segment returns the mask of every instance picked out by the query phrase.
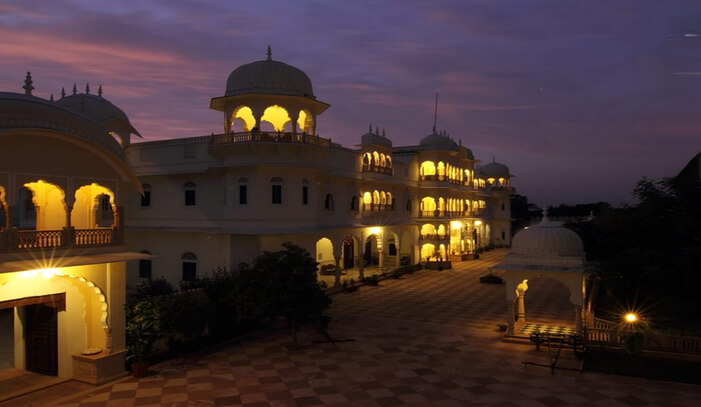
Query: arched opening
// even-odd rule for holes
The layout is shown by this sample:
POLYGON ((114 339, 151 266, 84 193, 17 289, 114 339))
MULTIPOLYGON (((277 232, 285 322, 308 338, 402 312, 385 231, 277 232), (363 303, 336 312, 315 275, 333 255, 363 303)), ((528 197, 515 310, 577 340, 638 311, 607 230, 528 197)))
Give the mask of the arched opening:
POLYGON ((420 235, 424 238, 430 238, 437 234, 436 231, 436 227, 432 224, 423 224, 421 227, 420 231, 420 235))
POLYGON ((314 119, 310 112, 306 110, 301 110, 297 121, 297 125, 300 132, 308 134, 312 134, 314 127, 314 119))
POLYGON ((379 205, 381 201, 381 199, 379 191, 375 190, 373 192, 373 196, 372 203, 375 205, 379 205))
POLYGON ((436 207, 436 203, 434 198, 432 197, 424 197, 421 201, 420 207, 423 216, 433 216, 435 215, 436 207))
POLYGON ((431 180, 435 179, 436 172, 436 168, 434 162, 430 161, 425 161, 421 163, 420 170, 420 174, 423 180, 431 180))
POLYGON ((436 252, 436 248, 434 244, 428 243, 426 243, 421 246, 421 259, 423 260, 430 261, 431 259, 435 259, 436 252))
POLYGON ((231 132, 247 132, 252 130, 256 125, 256 120, 250 107, 246 106, 240 106, 234 110, 232 115, 231 126, 231 132))
POLYGON ((315 246, 316 254, 316 260, 319 264, 318 265, 318 270, 323 270, 324 266, 335 265, 334 257, 333 252, 333 245, 330 239, 325 237, 318 239, 315 246))
POLYGON ((392 168, 392 159, 390 155, 387 155, 386 158, 387 168, 392 168))
POLYGON ((344 239, 343 244, 343 254, 342 252, 343 259, 342 261, 343 265, 343 269, 349 269, 354 268, 355 264, 354 240, 352 236, 349 235, 344 239))
POLYGON ((439 247, 439 251, 440 259, 443 260, 447 260, 447 253, 445 244, 440 244, 439 247))
POLYGON ((387 166, 387 163, 385 154, 380 154, 380 166, 384 168, 387 166))
POLYGON ((364 260, 366 265, 370 266, 373 265, 379 265, 378 240, 378 235, 372 234, 366 239, 365 246, 364 260))
POLYGON ((445 199, 442 197, 441 196, 438 200, 438 204, 437 208, 441 216, 442 216, 446 209, 445 199))
POLYGON ((355 195, 353 195, 351 199, 350 208, 351 211, 357 211, 358 209, 358 197, 355 195))
POLYGON ((334 199, 332 194, 328 193, 327 195, 326 193, 324 204, 325 209, 328 210, 333 211, 335 208, 334 199))
POLYGON ((279 132, 283 131, 286 124, 291 120, 288 113, 286 109, 278 105, 274 105, 266 108, 262 117, 261 118, 261 131, 271 131, 266 125, 266 128, 262 127, 264 123, 268 123, 272 126, 272 130, 279 132))
POLYGON ((2 230, 6 228, 7 222, 7 208, 8 206, 6 200, 6 192, 4 188, 5 187, 0 186, 0 230, 2 230))
POLYGON ((373 163, 375 167, 379 166, 380 162, 379 153, 376 151, 375 151, 371 154, 373 154, 373 163))
POLYGON ((67 208, 65 201, 65 194, 63 190, 57 186, 42 180, 24 184, 24 186, 30 190, 32 195, 32 201, 36 209, 35 214, 36 221, 35 226, 36 230, 61 230, 66 226, 67 216, 66 218, 67 208))
POLYGON ((33 200, 33 193, 28 187, 21 187, 18 191, 16 201, 16 205, 12 214, 11 225, 16 228, 21 229, 36 229, 36 209, 33 200))
POLYGON ((535 278, 529 278, 527 284, 528 288, 524 295, 525 303, 526 321, 530 323, 551 325, 569 327, 574 327, 574 308, 570 301, 570 292, 565 284, 555 279, 547 277, 537 277, 535 278))
POLYGON ((436 232, 438 236, 439 239, 441 239, 445 238, 446 234, 446 230, 445 226, 446 225, 440 224, 437 229, 436 232))
POLYGON ((445 179, 445 165, 441 160, 437 165, 437 171, 438 179, 441 180, 445 179))

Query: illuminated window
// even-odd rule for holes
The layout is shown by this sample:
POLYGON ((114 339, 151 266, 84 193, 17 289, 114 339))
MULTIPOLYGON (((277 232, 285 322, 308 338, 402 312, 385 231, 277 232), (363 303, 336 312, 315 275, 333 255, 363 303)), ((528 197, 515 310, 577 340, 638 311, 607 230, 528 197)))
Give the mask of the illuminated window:
MULTIPOLYGON (((152 279, 152 263, 150 259, 140 259, 139 262, 139 278, 152 279)), ((139 253, 151 254, 148 250, 143 250, 139 253)))
POLYGON ((286 123, 290 122, 290 118, 288 112, 282 107, 277 105, 273 105, 266 108, 262 117, 261 116, 261 121, 265 121, 271 124, 275 131, 283 131, 286 123))
POLYGON ((141 206, 144 207, 150 207, 151 205, 151 186, 148 184, 143 184, 142 186, 143 194, 141 197, 141 206))
POLYGON ((190 252, 184 253, 181 258, 182 262, 182 281, 195 281, 197 278, 197 256, 190 252))
POLYGON ((245 106, 241 106, 234 111, 232 123, 232 131, 251 131, 256 124, 256 120, 253 115, 252 111, 249 107, 245 106), (241 130, 237 129, 237 124, 240 124, 241 130))
POLYGON ((196 204, 196 184, 192 182, 188 182, 184 184, 185 192, 185 206, 195 206, 196 204))
POLYGON ((271 179, 272 199, 272 204, 282 204, 282 179, 277 177, 271 179))

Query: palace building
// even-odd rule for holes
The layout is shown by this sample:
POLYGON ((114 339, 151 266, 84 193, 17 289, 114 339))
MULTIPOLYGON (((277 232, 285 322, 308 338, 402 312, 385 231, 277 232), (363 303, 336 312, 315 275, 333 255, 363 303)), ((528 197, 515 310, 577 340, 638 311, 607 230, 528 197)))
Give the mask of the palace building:
POLYGON ((343 278, 358 278, 411 263, 427 262, 442 266, 470 258, 477 248, 489 245, 509 246, 511 177, 507 166, 494 162, 481 165, 470 149, 451 139, 446 133, 433 131, 414 145, 395 146, 384 130, 370 128, 354 149, 317 135, 317 119, 329 106, 315 96, 310 78, 300 69, 272 59, 269 49, 267 59, 238 67, 228 76, 224 95, 211 99, 210 108, 222 112, 224 125, 220 133, 196 137, 133 143, 126 149, 128 162, 140 181, 143 194, 131 193, 127 218, 127 239, 131 250, 153 255, 153 259, 130 264, 129 283, 133 287, 143 279, 165 277, 173 283, 192 280, 218 268, 235 268, 251 261, 264 250, 279 250, 283 242, 290 241, 307 249, 318 260, 321 277, 338 285, 343 278))
POLYGON ((102 92, 78 94, 75 87, 72 96, 63 94, 60 100, 47 100, 32 95, 32 76, 27 72, 23 94, 0 92, 0 263, 0 369, 12 368, 98 384, 124 374, 126 261, 148 257, 142 254, 127 252, 124 240, 124 205, 126 196, 138 195, 141 184, 129 167, 122 147, 115 136, 127 142, 131 134, 138 134, 123 112, 102 97, 102 92))

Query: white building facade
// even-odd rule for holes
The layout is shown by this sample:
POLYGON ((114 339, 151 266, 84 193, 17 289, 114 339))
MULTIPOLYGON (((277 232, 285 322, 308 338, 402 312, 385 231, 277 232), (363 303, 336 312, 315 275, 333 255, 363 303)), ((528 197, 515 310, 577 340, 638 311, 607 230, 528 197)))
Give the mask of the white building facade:
POLYGON ((510 245, 510 175, 508 167, 494 162, 480 167, 469 149, 434 131, 414 146, 396 146, 376 128, 361 136, 359 148, 348 148, 316 135, 317 117, 330 106, 314 97, 311 81, 303 71, 275 60, 269 59, 240 66, 229 75, 225 95, 212 99, 210 107, 224 113, 222 134, 130 144, 127 153, 129 164, 141 181, 144 195, 132 194, 127 221, 127 240, 132 250, 152 254, 156 257, 133 266, 128 275, 133 287, 143 278, 165 277, 173 283, 195 279, 217 268, 234 268, 251 261, 265 250, 279 250, 287 240, 307 249, 320 264, 320 270, 331 270, 348 278, 362 278, 369 269, 372 273, 389 270, 402 264, 432 261, 462 261, 478 247, 510 245))

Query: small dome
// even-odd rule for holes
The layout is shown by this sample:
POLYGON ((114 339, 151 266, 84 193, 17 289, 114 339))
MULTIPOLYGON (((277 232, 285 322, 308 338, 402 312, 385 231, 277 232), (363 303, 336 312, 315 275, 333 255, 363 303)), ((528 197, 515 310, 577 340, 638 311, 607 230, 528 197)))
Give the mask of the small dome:
POLYGON ((126 114, 116 106, 101 96, 89 94, 77 94, 64 97, 55 102, 57 105, 86 117, 105 128, 108 132, 112 132, 123 138, 133 134, 142 137, 139 133, 131 124, 126 114))
POLYGON ((492 162, 482 166, 478 167, 478 173, 486 177, 500 178, 501 177, 506 178, 510 177, 509 169, 506 165, 492 161, 492 162))
POLYGON ((373 133, 369 132, 361 136, 361 145, 377 145, 386 147, 391 148, 392 146, 392 141, 386 137, 381 136, 373 133))
POLYGON ((225 95, 228 96, 255 93, 300 96, 314 99, 312 84, 309 78, 302 70, 287 64, 269 59, 264 61, 258 61, 241 66, 235 69, 229 76, 227 82, 225 95))
POLYGON ((537 224, 516 233, 512 240, 511 253, 524 256, 584 256, 583 244, 581 239, 578 234, 571 230, 564 227, 558 222, 551 222, 546 219, 537 224))
POLYGON ((427 150, 450 150, 457 151, 459 148, 456 142, 444 135, 438 134, 431 134, 421 139, 420 146, 427 150))

